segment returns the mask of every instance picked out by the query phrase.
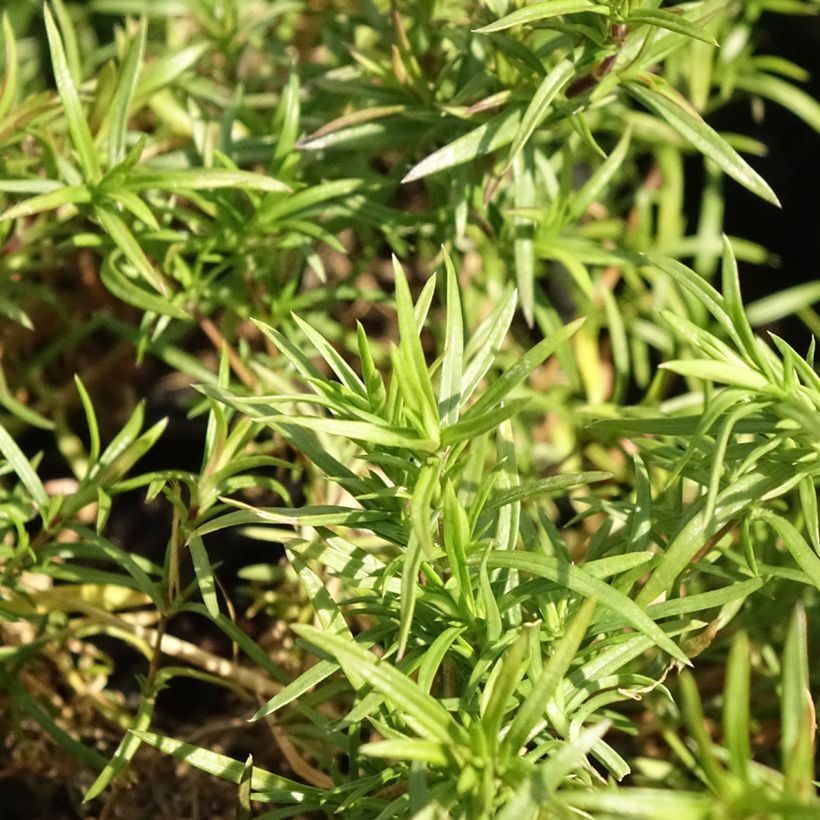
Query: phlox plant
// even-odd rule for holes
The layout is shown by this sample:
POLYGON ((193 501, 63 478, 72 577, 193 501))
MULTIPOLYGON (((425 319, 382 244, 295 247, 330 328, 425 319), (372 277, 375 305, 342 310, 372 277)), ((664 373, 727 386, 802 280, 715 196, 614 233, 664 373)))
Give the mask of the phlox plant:
POLYGON ((743 304, 744 265, 771 261, 757 238, 725 235, 724 191, 733 185, 777 208, 777 193, 755 168, 764 144, 714 127, 714 113, 741 100, 783 106, 820 131, 820 106, 802 88, 804 69, 758 46, 770 14, 814 16, 819 3, 800 0, 605 0, 362 2, 282 0, 55 0, 4 11, 0 103, 0 490, 0 686, 10 754, 35 742, 69 762, 76 816, 149 816, 131 787, 145 782, 146 756, 172 756, 227 787, 236 817, 279 818, 818 817, 812 651, 820 586, 820 386, 813 342, 804 354, 783 334, 760 332, 793 313, 816 334, 817 281, 743 304), (235 741, 197 739, 164 705, 164 692, 186 679, 230 693, 200 711, 210 721, 270 731, 263 753, 237 757, 235 741), (156 419, 157 395, 167 396, 196 439, 196 458, 187 464, 168 418, 156 419), (139 658, 135 692, 122 685, 123 646, 139 658), (203 637, 217 633, 232 652, 203 637))

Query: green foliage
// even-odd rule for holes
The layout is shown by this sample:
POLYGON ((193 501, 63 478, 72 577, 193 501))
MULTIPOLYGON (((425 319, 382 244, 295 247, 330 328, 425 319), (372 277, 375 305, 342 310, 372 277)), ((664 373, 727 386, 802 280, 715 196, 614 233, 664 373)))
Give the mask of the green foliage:
POLYGON ((813 672, 808 653, 820 587, 820 384, 813 354, 757 329, 794 313, 816 334, 817 281, 743 305, 741 262, 766 262, 769 251, 748 238, 724 236, 722 187, 738 184, 774 206, 778 196, 753 166, 764 145, 713 128, 715 111, 745 97, 777 103, 820 131, 820 106, 799 87, 807 72, 784 58, 758 53, 762 14, 815 14, 819 3, 775 0, 472 2, 272 2, 268 0, 55 0, 41 10, 23 3, 3 14, 0 98, 0 311, 8 322, 0 349, 0 686, 18 734, 32 727, 89 770, 84 798, 110 817, 146 745, 232 785, 239 817, 324 816, 450 818, 816 816, 813 672), (156 730, 163 688, 184 677, 231 689, 247 717, 270 724, 289 767, 284 776, 256 753, 244 761, 156 730), (149 421, 159 375, 175 385, 190 420, 203 419, 199 467, 180 469, 168 420, 149 421), (229 530, 282 550, 284 559, 241 568, 242 585, 225 581, 229 530), (119 693, 100 636, 133 646, 144 659, 138 698, 119 693), (124 537, 117 518, 134 495, 167 514, 160 534, 124 537), (215 626, 235 646, 231 658, 176 635, 177 623, 215 626), (70 719, 79 712, 117 731, 104 755, 70 719), (261 613, 286 624, 273 648, 243 627, 261 613), (690 191, 683 163, 704 162, 704 190, 690 191), (726 667, 721 693, 708 686, 709 667, 726 667), (59 711, 58 688, 83 708, 59 711), (688 201, 700 202, 694 226, 683 215, 688 201), (756 739, 775 733, 779 757, 756 739))

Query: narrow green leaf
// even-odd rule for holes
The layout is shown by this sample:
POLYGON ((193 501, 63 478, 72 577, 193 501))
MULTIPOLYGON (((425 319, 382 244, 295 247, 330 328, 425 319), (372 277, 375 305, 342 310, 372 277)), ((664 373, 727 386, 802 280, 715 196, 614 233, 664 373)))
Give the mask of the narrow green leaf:
POLYGON ((422 762, 433 767, 445 768, 451 765, 450 747, 446 744, 428 740, 405 738, 397 738, 395 739, 378 741, 369 743, 359 748, 359 753, 369 757, 386 758, 422 762))
POLYGON ((299 140, 294 147, 301 149, 320 149, 325 147, 323 140, 326 136, 345 130, 352 126, 392 116, 406 111, 408 106, 401 104, 378 106, 351 112, 328 122, 312 133, 299 140))
POLYGON ((254 721, 260 720, 272 714, 297 699, 329 677, 339 668, 339 663, 330 661, 321 660, 283 689, 260 708, 249 720, 254 721))
MULTIPOLYGON (((0 406, 4 407, 10 414, 31 426, 45 430, 54 430, 56 426, 54 421, 34 411, 26 404, 15 399, 5 384, 0 370, 0 406)), ((18 323, 28 328, 30 323, 17 319, 18 323)), ((0 301, 0 311, 3 305, 0 301)))
POLYGON ((725 308, 725 302, 723 297, 713 286, 697 273, 677 260, 659 255, 647 254, 646 258, 651 266, 671 277, 675 282, 687 291, 693 294, 709 311, 740 347, 740 339, 735 334, 734 326, 725 308))
MULTIPOLYGON (((291 217, 330 200, 346 197, 358 190, 363 184, 362 179, 340 179, 319 185, 309 187, 286 196, 274 196, 259 209, 258 220, 266 223, 278 221, 291 217)), ((268 179, 275 184, 280 186, 283 184, 271 178, 262 178, 268 179)), ((282 192, 281 186, 278 190, 282 192)))
MULTIPOLYGON (((505 714, 516 706, 513 697, 517 691, 528 666, 529 630, 533 627, 525 627, 520 630, 517 638, 497 663, 486 684, 480 701, 481 719, 483 729, 492 751, 498 743, 500 731, 505 714)), ((518 708, 515 714, 521 714, 518 708)))
POLYGON ((701 498, 692 505, 684 522, 669 542, 654 571, 635 599, 639 605, 652 604, 661 595, 667 592, 679 575, 722 525, 741 512, 747 511, 754 502, 781 487, 794 475, 794 467, 785 465, 771 465, 767 473, 749 473, 742 476, 723 489, 718 497, 714 517, 710 521, 704 517, 705 499, 701 498))
POLYGON ((201 537, 195 534, 190 537, 188 544, 197 581, 204 603, 211 616, 215 618, 219 617, 219 609, 213 572, 208 555, 201 537))
MULTIPOLYGON (((239 785, 245 775, 245 765, 239 761, 194 745, 146 731, 132 730, 132 734, 141 741, 202 771, 226 781, 239 785)), ((296 782, 253 766, 252 774, 255 790, 277 792, 280 802, 302 803, 307 795, 321 795, 319 790, 296 782)))
POLYGON ((274 163, 280 166, 292 151, 298 137, 300 126, 300 88, 299 76, 295 70, 291 70, 283 90, 276 114, 275 120, 278 127, 278 137, 273 157, 274 163))
POLYGON ((401 266, 394 255, 393 260, 396 306, 400 337, 399 352, 404 365, 403 372, 396 373, 405 401, 419 412, 426 437, 434 441, 438 441, 439 431, 439 415, 429 372, 426 363, 420 337, 421 326, 416 317, 407 279, 401 266))
POLYGON ((820 103, 813 97, 801 89, 777 77, 763 73, 755 73, 748 76, 742 75, 733 79, 734 86, 756 96, 762 96, 777 103, 799 117, 816 131, 820 132, 820 103))
POLYGON ((451 482, 447 481, 444 487, 444 500, 443 523, 444 547, 451 573, 456 580, 455 593, 463 602, 470 613, 475 613, 475 605, 472 582, 467 564, 467 556, 471 535, 467 513, 460 504, 451 482))
MULTIPOLYGON (((286 553, 303 586, 314 609, 318 621, 322 628, 328 632, 354 640, 353 636, 341 611, 321 578, 309 567, 300 554, 286 548, 286 553)), ((355 668, 348 668, 342 663, 342 669, 354 688, 358 691, 365 685, 366 681, 357 672, 355 668)))
POLYGON ((741 781, 748 782, 749 766, 752 756, 749 734, 750 662, 750 645, 745 633, 739 632, 733 638, 726 669, 726 679, 724 687, 723 726, 725 742, 729 752, 729 762, 731 770, 741 781))
POLYGON ((529 734, 544 716, 547 703, 566 674, 577 654, 589 626, 597 604, 597 599, 593 596, 586 600, 552 651, 540 677, 534 683, 529 695, 517 710, 512 724, 502 743, 502 748, 509 755, 516 755, 527 740, 529 734))
POLYGON ((816 553, 820 556, 820 516, 818 512, 818 500, 813 476, 807 476, 799 483, 799 494, 804 523, 809 539, 816 553))
MULTIPOLYGON (((168 296, 168 289, 163 279, 156 271, 139 243, 125 223, 111 208, 99 205, 94 208, 96 218, 105 232, 146 282, 150 284, 155 290, 164 296, 168 296)), ((168 313, 167 309, 160 312, 168 313)), ((172 304, 168 308, 175 308, 172 304)))
POLYGON ((364 397, 368 396, 365 386, 353 370, 344 359, 323 336, 310 325, 295 314, 291 314, 293 319, 321 356, 343 384, 354 393, 364 397))
POLYGON ((32 466, 14 440, 4 427, 0 424, 0 451, 12 469, 37 505, 41 513, 45 513, 49 503, 49 497, 44 487, 32 466))
POLYGON ((108 116, 111 124, 109 136, 108 153, 109 168, 112 168, 125 159, 127 151, 127 137, 130 109, 137 85, 145 50, 147 27, 146 17, 141 17, 136 34, 129 44, 119 75, 108 116))
POLYGON ((746 314, 751 325, 757 327, 774 323, 778 321, 820 301, 820 279, 781 290, 752 303, 746 307, 746 314))
POLYGON ((464 416, 465 421, 469 420, 494 407, 507 396, 509 392, 527 377, 562 345, 570 339, 585 322, 585 317, 571 322, 541 341, 522 356, 497 379, 487 389, 464 416))
POLYGON ((535 130, 543 120, 557 94, 562 90, 574 73, 575 67, 570 60, 562 60, 544 77, 535 93, 526 110, 513 140, 507 160, 506 169, 508 169, 517 155, 535 130))
POLYGON ((583 111, 578 111, 570 115, 569 121, 574 130, 581 138, 586 146, 595 154, 605 161, 607 157, 606 153, 601 147, 595 138, 590 128, 588 120, 583 111))
MULTIPOLYGON (((769 336, 784 357, 784 361, 790 357, 792 361, 792 365, 799 375, 802 382, 808 386, 820 392, 820 377, 817 373, 814 364, 810 364, 805 360, 786 342, 775 334, 770 332, 769 336)), ((814 429, 814 425, 810 425, 807 429, 814 429)), ((812 342, 812 351, 814 346, 812 342)))
MULTIPOLYGON (((152 171, 137 169, 124 181, 128 188, 137 191, 154 189, 172 192, 179 191, 210 190, 225 188, 236 188, 278 193, 286 193, 291 191, 289 186, 272 177, 253 172, 231 169, 209 168, 210 169, 197 168, 188 170, 152 171)), ((296 194, 290 199, 296 199, 296 194)))
POLYGON ((740 285, 738 268, 733 248, 728 238, 724 234, 723 240, 722 275, 722 288, 725 306, 747 358, 758 366, 761 371, 771 379, 774 379, 774 372, 767 357, 762 353, 744 310, 740 285))
MULTIPOLYGON (((766 578, 754 578, 746 581, 736 582, 726 587, 708 592, 689 595, 683 598, 676 598, 650 605, 646 612, 655 620, 678 617, 703 612, 708 609, 719 607, 745 599, 765 585, 766 578)), ((602 631, 610 631, 627 623, 623 617, 606 614, 595 618, 595 626, 602 631)))
POLYGON ((86 182, 95 182, 99 179, 100 170, 93 139, 82 109, 77 91, 67 60, 62 38, 49 7, 45 3, 43 11, 46 29, 57 88, 64 109, 68 130, 79 157, 80 163, 86 182))
POLYGON ((813 756, 814 734, 816 721, 810 687, 806 612, 802 604, 797 604, 790 622, 783 654, 781 705, 781 750, 783 769, 786 776, 786 790, 803 797, 814 793, 813 780, 815 776, 813 756))
POLYGON ((66 59, 75 88, 79 87, 82 82, 79 47, 73 23, 63 0, 52 0, 53 8, 64 45, 66 59))
POLYGON ((712 452, 708 486, 703 515, 705 520, 710 521, 713 517, 720 488, 720 483, 723 476, 724 458, 736 425, 744 417, 758 412, 757 406, 753 404, 747 404, 736 408, 721 421, 712 452))
MULTIPOLYGON (((691 345, 702 352, 707 359, 723 362, 727 362, 741 369, 748 369, 748 364, 735 349, 710 332, 706 330, 700 325, 686 319, 670 310, 662 310, 661 315, 681 340, 691 345)), ((729 324, 731 329, 728 334, 733 341, 737 342, 737 348, 741 345, 735 338, 734 326, 729 324)))
POLYGON ((586 755, 601 739, 611 726, 610 722, 605 720, 582 731, 578 736, 559 746, 546 762, 538 766, 523 783, 497 816, 498 820, 522 820, 522 818, 536 817, 547 802, 557 805, 553 794, 573 769, 587 768, 586 755))
POLYGON ((506 336, 515 313, 516 301, 516 293, 511 288, 503 299, 499 301, 493 311, 479 327, 470 339, 465 352, 465 358, 469 363, 464 372, 461 390, 463 403, 469 399, 495 360, 506 336))
MULTIPOLYGON (((515 276, 523 314, 528 325, 532 328, 535 311, 535 288, 536 264, 534 240, 536 233, 536 223, 531 219, 513 214, 515 276)), ((531 144, 515 157, 512 164, 513 202, 516 211, 533 207, 538 200, 540 194, 536 177, 537 173, 534 150, 531 144)))
POLYGON ((569 563, 539 554, 517 551, 492 551, 487 558, 487 566, 491 568, 513 568, 540 577, 546 578, 583 596, 596 596, 600 603, 623 617, 636 629, 649 638, 658 646, 672 656, 686 665, 691 665, 687 657, 680 649, 646 613, 642 607, 604 582, 595 578, 581 568, 569 563))
MULTIPOLYGON (((402 659, 405 653, 409 639, 418 596, 418 577, 424 550, 424 546, 418 535, 416 525, 410 533, 402 560, 402 570, 400 582, 399 615, 399 627, 397 651, 397 658, 402 659)), ((417 510, 416 519, 420 517, 417 510)), ((431 540, 429 535, 426 540, 431 540)))
POLYGON ((357 321, 357 344, 362 374, 371 408, 377 413, 381 414, 384 409, 387 396, 383 379, 376 367, 369 342, 364 328, 361 323, 357 321))
POLYGON ((161 297, 149 292, 135 284, 124 274, 118 269, 114 258, 110 255, 103 260, 100 271, 100 278, 104 285, 112 294, 126 303, 147 311, 180 319, 190 319, 190 315, 183 309, 172 301, 161 297))
POLYGON ((763 391, 771 384, 765 377, 748 367, 743 367, 718 361, 704 360, 675 360, 663 363, 660 367, 687 377, 696 378, 737 387, 754 392, 763 391))
POLYGON ((417 680, 419 686, 425 693, 429 693, 435 678, 439 671, 442 663, 450 651, 451 646, 465 630, 465 626, 451 626, 438 635, 426 651, 419 667, 417 680))
POLYGON ((511 503, 548 494, 561 493, 573 488, 587 485, 594 482, 608 480, 613 475, 602 471, 591 471, 578 473, 563 474, 527 482, 491 496, 484 508, 487 511, 499 508, 511 503))
MULTIPOLYGON (((209 49, 209 43, 200 42, 185 48, 163 52, 145 65, 141 73, 135 96, 139 103, 146 102, 164 87, 173 83, 184 73, 195 66, 209 49)), ((138 15, 149 14, 152 4, 145 4, 137 11, 138 15)))
POLYGON ((573 195, 569 207, 569 219, 574 222, 584 215, 621 167, 627 155, 631 138, 632 129, 628 126, 615 148, 578 192, 573 195))
MULTIPOLYGON (((33 330, 34 327, 30 317, 20 306, 8 300, 4 296, 0 295, 0 314, 10 319, 28 330, 33 330)), ((20 412, 27 414, 30 420, 33 420, 39 416, 33 411, 27 410, 23 404, 17 401, 4 388, 0 388, 0 402, 4 403, 8 409, 14 408, 13 412, 21 418, 20 412)), ((34 422, 35 426, 42 426, 42 416, 40 422, 34 422)), ((51 427, 47 424, 45 429, 51 427)))
POLYGON ((143 567, 133 555, 121 549, 93 531, 79 526, 75 526, 71 529, 80 536, 79 545, 88 547, 90 555, 95 555, 97 560, 104 556, 119 568, 125 570, 134 580, 138 589, 149 597, 160 612, 164 612, 164 606, 156 585, 143 567))
POLYGON ((486 624, 485 642, 488 646, 496 644, 502 633, 503 625, 494 590, 491 585, 485 555, 479 567, 479 582, 478 601, 480 605, 479 613, 483 608, 483 617, 486 624))
POLYGON ((702 704, 694 677, 688 670, 682 670, 679 676, 682 700, 682 711, 690 734, 697 745, 698 759, 708 784, 718 794, 724 793, 724 786, 725 774, 717 760, 712 747, 712 742, 707 729, 707 724, 703 711, 702 704))
POLYGON ((491 152, 510 143, 518 131, 521 120, 521 110, 516 108, 499 114, 488 122, 463 135, 447 145, 437 150, 415 165, 403 178, 401 183, 408 183, 473 160, 477 157, 491 152))
POLYGON ((342 575, 361 588, 372 588, 376 586, 391 595, 399 592, 399 581, 391 577, 386 564, 371 553, 354 545, 341 537, 335 536, 328 530, 320 528, 319 533, 323 539, 319 542, 290 542, 289 549, 296 550, 307 559, 316 560, 329 569, 333 574, 342 575))
POLYGON ((421 546, 424 560, 432 560, 434 547, 433 541, 432 503, 441 479, 441 466, 438 459, 433 458, 424 463, 418 473, 412 495, 410 507, 410 515, 411 523, 421 546))
MULTIPOLYGON (((21 683, 17 674, 10 674, 6 670, 11 664, 3 664, 0 668, 0 685, 13 697, 16 708, 27 715, 32 720, 53 740, 56 745, 75 760, 80 761, 93 772, 104 768, 107 760, 97 750, 79 741, 56 723, 50 709, 45 708, 38 700, 31 696, 27 690, 21 683)), ((22 647, 4 647, 3 650, 18 650, 22 647)))
POLYGON ((91 193, 86 185, 74 185, 59 188, 27 199, 7 209, 4 213, 0 214, 0 221, 28 217, 46 211, 54 210, 68 204, 85 204, 92 201, 91 193))
POLYGON ((95 411, 90 397, 84 385, 76 373, 74 377, 75 386, 81 401, 86 418, 89 434, 89 449, 88 458, 91 466, 97 461, 100 451, 100 440, 99 427, 95 411))
POLYGON ((610 10, 606 5, 593 3, 593 0, 548 0, 540 2, 527 4, 522 8, 504 16, 493 23, 475 30, 475 33, 488 34, 504 30, 517 25, 528 25, 559 16, 585 12, 590 12, 603 15, 610 15, 610 10))
POLYGON ((612 349, 612 360, 615 370, 615 384, 613 389, 612 402, 619 405, 623 400, 632 373, 630 363, 632 356, 630 349, 630 342, 621 308, 622 302, 608 288, 604 288, 602 292, 607 325, 612 349))
POLYGON ((409 449, 424 452, 437 452, 438 442, 431 439, 424 439, 416 435, 414 430, 369 422, 324 418, 316 416, 293 416, 272 414, 266 417, 260 417, 260 420, 273 425, 287 423, 308 429, 349 438, 358 441, 385 446, 409 449))
POLYGON ((813 584, 820 590, 820 559, 796 528, 786 519, 773 513, 767 512, 763 516, 763 520, 770 524, 780 537, 796 562, 813 584))
POLYGON ((656 77, 648 77, 642 81, 629 81, 623 85, 636 99, 663 119, 705 156, 712 160, 725 172, 739 183, 763 199, 779 207, 779 200, 769 185, 713 128, 703 121, 699 114, 689 106, 686 100, 667 83, 656 77))
POLYGON ((561 796, 566 803, 581 810, 587 810, 599 813, 604 812, 608 816, 619 816, 647 820, 656 820, 656 818, 676 818, 676 820, 700 820, 709 816, 713 809, 715 799, 713 795, 698 792, 664 788, 653 789, 647 788, 617 788, 612 787, 593 791, 571 790, 563 790, 561 796))
POLYGON ((702 31, 702 26, 678 14, 666 10, 640 9, 629 14, 625 22, 628 27, 646 25, 662 28, 700 41, 709 45, 718 46, 717 40, 702 31))
POLYGON ((88 803, 107 789, 133 758, 142 743, 137 732, 141 730, 147 730, 150 724, 155 704, 155 695, 143 698, 138 711, 133 720, 130 729, 122 738, 112 757, 83 796, 83 803, 88 803))
POLYGON ((438 700, 424 693, 416 683, 387 662, 379 659, 350 640, 324 632, 312 626, 297 624, 291 627, 301 637, 324 652, 353 668, 377 691, 398 708, 409 725, 424 738, 444 744, 450 744, 461 739, 462 731, 438 700))
POLYGON ((516 415, 529 403, 529 399, 524 398, 504 402, 499 406, 478 414, 468 412, 462 420, 453 425, 442 430, 440 443, 444 446, 449 446, 470 440, 488 431, 496 429, 500 424, 516 415))
MULTIPOLYGON (((494 485, 502 494, 517 491, 521 485, 518 463, 517 441, 510 421, 506 420, 499 425, 496 434, 497 468, 498 477, 494 485)), ((514 497, 511 501, 501 506, 496 517, 495 539, 498 547, 502 549, 515 549, 520 535, 521 499, 514 497)), ((509 588, 517 582, 517 574, 513 572, 504 572, 497 575, 506 577, 505 588, 509 588)), ((521 621, 520 610, 516 607, 507 614, 512 624, 517 624, 521 621)))
POLYGON ((587 560, 584 565, 585 570, 591 575, 597 578, 609 578, 629 571, 637 567, 642 566, 653 560, 653 553, 644 551, 587 560))
MULTIPOLYGON (((262 322, 254 319, 253 321, 256 327, 275 344, 278 349, 290 362, 304 379, 310 383, 323 381, 322 373, 298 347, 277 330, 262 322)), ((223 392, 218 395, 213 394, 215 398, 227 403, 227 394, 223 392)), ((210 391, 207 395, 213 395, 210 391)))
POLYGON ((121 205, 137 219, 150 229, 154 231, 161 231, 160 226, 150 207, 133 192, 118 187, 116 190, 108 189, 105 195, 108 202, 117 203, 121 205))
POLYGON ((447 307, 444 350, 440 381, 438 406, 441 425, 448 426, 456 423, 460 414, 461 402, 461 386, 463 371, 463 349, 464 345, 463 334, 463 318, 460 292, 455 268, 449 255, 445 254, 445 263, 447 275, 446 286, 447 292, 446 303, 447 307))
POLYGON ((207 618, 215 624, 231 641, 235 642, 254 664, 270 676, 273 680, 283 684, 289 681, 289 677, 279 665, 273 661, 267 651, 263 649, 226 615, 220 613, 215 618, 203 604, 191 603, 183 605, 179 610, 195 613, 207 618))
MULTIPOLYGON (((116 460, 104 463, 105 453, 97 466, 103 468, 93 472, 96 483, 104 488, 120 481, 144 454, 150 450, 163 433, 168 423, 168 418, 163 418, 135 439, 121 454, 116 460)), ((77 494, 69 499, 63 509, 64 513, 76 506, 81 496, 77 494)), ((93 489, 93 485, 89 484, 87 489, 93 489)))
POLYGON ((12 107, 16 99, 19 70, 16 39, 7 11, 4 10, 2 17, 2 25, 4 49, 4 64, 3 81, 0 87, 0 122, 4 119, 12 107))
POLYGON ((140 401, 134 409, 126 422, 102 453, 97 467, 93 475, 96 476, 100 469, 113 465, 131 446, 138 436, 143 424, 145 413, 144 402, 140 401))
MULTIPOLYGON (((51 707, 47 708, 38 700, 30 695, 27 688, 20 680, 21 676, 12 670, 15 664, 14 657, 23 658, 24 646, 2 647, 2 660, 12 662, 0 665, 0 686, 14 698, 15 707, 34 721, 54 742, 59 748, 71 755, 73 759, 80 761, 92 771, 99 771, 105 766, 106 760, 98 751, 73 737, 55 722, 51 707)), ((40 642, 38 638, 29 644, 39 650, 40 642)), ((4 618, 8 614, 4 611, 4 618)))
POLYGON ((330 526, 336 524, 351 527, 366 528, 372 522, 380 520, 384 514, 377 510, 367 510, 341 506, 319 505, 297 508, 278 508, 252 507, 232 499, 221 499, 229 502, 233 505, 247 508, 209 519, 197 528, 197 533, 203 536, 229 527, 263 523, 310 526, 330 526))

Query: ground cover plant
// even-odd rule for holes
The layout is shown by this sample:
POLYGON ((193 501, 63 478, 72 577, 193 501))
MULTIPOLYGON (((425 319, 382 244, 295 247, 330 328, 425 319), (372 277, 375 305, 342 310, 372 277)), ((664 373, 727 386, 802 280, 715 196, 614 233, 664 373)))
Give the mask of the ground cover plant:
POLYGON ((721 113, 743 104, 759 114, 777 105, 820 132, 820 107, 803 88, 806 70, 760 44, 777 14, 813 19, 820 4, 801 0, 377 2, 277 0, 58 0, 10 5, 3 14, 0 128, 0 699, 7 810, 24 817, 678 818, 820 817, 815 756, 820 525, 820 387, 813 340, 804 354, 794 339, 819 330, 820 283, 811 280, 744 305, 744 269, 776 261, 756 236, 726 236, 727 191, 779 207, 777 193, 755 168, 767 147, 747 134, 717 128, 721 113))

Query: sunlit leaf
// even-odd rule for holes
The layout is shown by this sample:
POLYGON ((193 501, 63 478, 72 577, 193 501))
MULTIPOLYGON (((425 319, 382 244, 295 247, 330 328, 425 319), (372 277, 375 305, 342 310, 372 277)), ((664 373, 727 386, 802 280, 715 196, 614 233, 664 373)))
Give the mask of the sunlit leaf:
POLYGON ((528 25, 563 15, 568 15, 583 12, 591 12, 605 15, 610 13, 609 7, 595 3, 591 0, 549 0, 545 2, 531 3, 517 10, 482 28, 476 30, 477 33, 486 34, 504 30, 517 25, 528 25))
POLYGON ((780 206, 778 198, 768 184, 713 128, 703 121, 699 114, 670 86, 654 76, 645 80, 626 83, 625 87, 636 99, 667 122, 699 151, 714 162, 724 171, 743 186, 770 203, 780 206))

